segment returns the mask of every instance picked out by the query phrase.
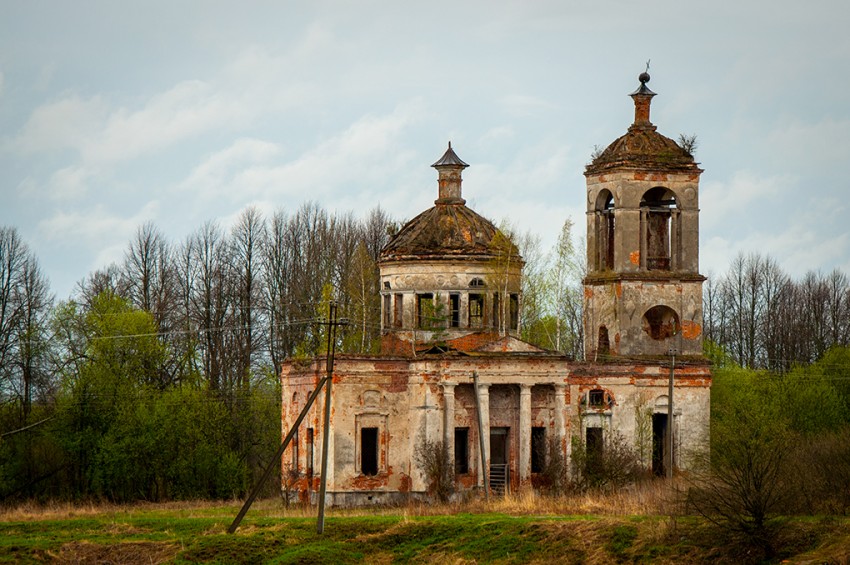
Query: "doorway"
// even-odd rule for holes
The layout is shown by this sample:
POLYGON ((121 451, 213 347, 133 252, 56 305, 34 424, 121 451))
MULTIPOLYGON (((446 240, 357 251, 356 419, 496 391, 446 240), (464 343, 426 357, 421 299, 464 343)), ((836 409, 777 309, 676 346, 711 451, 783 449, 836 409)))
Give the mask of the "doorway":
POLYGON ((489 478, 490 488, 496 493, 507 493, 510 482, 509 467, 509 427, 496 427, 490 429, 490 471, 489 478))

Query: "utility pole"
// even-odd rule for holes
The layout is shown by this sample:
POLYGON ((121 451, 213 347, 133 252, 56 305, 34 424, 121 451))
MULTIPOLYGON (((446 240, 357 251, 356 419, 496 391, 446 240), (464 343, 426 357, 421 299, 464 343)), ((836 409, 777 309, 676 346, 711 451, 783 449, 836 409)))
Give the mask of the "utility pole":
POLYGON ((478 425, 479 448, 481 467, 484 485, 485 501, 489 502, 489 485, 487 463, 485 456, 485 440, 483 436, 483 422, 480 403, 478 376, 477 372, 473 371, 474 396, 478 425))
POLYGON ((328 331, 326 388, 323 430, 323 447, 320 482, 319 505, 317 523, 317 534, 323 534, 324 529, 325 507, 330 427, 330 417, 332 398, 332 386, 336 333, 336 329, 339 324, 337 320, 337 305, 335 301, 331 301, 329 308, 329 326, 328 331))
POLYGON ((674 397, 673 399, 674 387, 675 358, 677 351, 675 348, 670 348, 668 352, 671 357, 670 372, 668 387, 668 420, 667 424, 668 432, 668 445, 667 470, 666 474, 668 479, 673 479, 674 455, 674 428, 673 424, 674 406, 674 397))
MULTIPOLYGON (((297 430, 309 411, 322 389, 326 384, 325 430, 323 441, 323 454, 321 484, 321 493, 319 509, 318 533, 323 533, 324 525, 324 496, 326 485, 329 415, 331 393, 330 388, 332 377, 336 335, 336 329, 338 325, 345 325, 349 322, 345 319, 336 320, 336 303, 332 302, 330 306, 330 317, 328 322, 319 322, 329 326, 328 347, 327 376, 323 377, 310 395, 303 409, 285 437, 276 454, 227 531, 230 535, 234 533, 257 496, 262 487, 270 476, 276 462, 279 462, 284 452, 296 434, 297 430)), ((29 427, 33 427, 43 422, 39 422, 29 427)))

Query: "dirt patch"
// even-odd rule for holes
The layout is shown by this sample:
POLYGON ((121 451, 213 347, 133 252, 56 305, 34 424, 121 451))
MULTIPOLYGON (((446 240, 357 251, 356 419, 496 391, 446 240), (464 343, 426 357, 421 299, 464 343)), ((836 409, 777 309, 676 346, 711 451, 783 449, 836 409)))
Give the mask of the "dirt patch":
POLYGON ((129 542, 114 544, 96 544, 82 541, 70 543, 63 545, 58 555, 54 556, 58 563, 89 564, 158 564, 172 561, 180 549, 178 544, 158 542, 129 542))

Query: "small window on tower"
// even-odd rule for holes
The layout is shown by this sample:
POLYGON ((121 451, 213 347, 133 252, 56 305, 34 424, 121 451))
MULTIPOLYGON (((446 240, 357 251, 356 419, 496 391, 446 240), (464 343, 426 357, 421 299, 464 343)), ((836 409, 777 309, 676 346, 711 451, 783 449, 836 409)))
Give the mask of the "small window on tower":
POLYGON ((484 299, 483 294, 469 294, 469 327, 474 328, 479 328, 483 327, 484 299))
POLYGON ((450 297, 450 327, 455 328, 459 327, 460 323, 460 294, 451 293, 449 299, 450 297))

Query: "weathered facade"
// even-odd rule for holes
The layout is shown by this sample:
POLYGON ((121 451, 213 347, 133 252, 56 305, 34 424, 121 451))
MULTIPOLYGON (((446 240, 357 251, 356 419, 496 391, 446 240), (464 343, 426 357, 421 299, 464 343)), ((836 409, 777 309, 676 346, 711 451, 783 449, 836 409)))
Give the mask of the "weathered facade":
MULTIPOLYGON (((483 488, 485 467, 492 487, 515 489, 538 484, 547 459, 558 455, 568 461, 575 441, 583 442, 589 450, 602 450, 616 435, 633 447, 645 466, 659 472, 664 468, 667 429, 673 428, 675 466, 688 467, 688 452, 702 447, 708 438, 710 370, 701 353, 701 282, 698 272, 698 181, 701 171, 686 150, 656 132, 649 119, 650 92, 645 73, 635 94, 636 122, 587 167, 588 221, 588 275, 584 282, 587 362, 578 362, 519 340, 522 262, 515 246, 488 221, 464 205, 461 188, 464 163, 451 148, 433 165, 438 171, 438 197, 433 206, 406 224, 383 249, 380 262, 382 309, 382 355, 335 357, 326 502, 345 505, 397 501, 428 494, 429 482, 416 454, 427 446, 441 445, 453 465, 455 485, 459 491, 483 488), (668 422, 669 352, 684 360, 676 366, 673 422, 668 422)), ((282 462, 284 487, 307 499, 317 492, 321 457, 323 406, 316 402, 282 462)), ((323 358, 307 362, 287 362, 282 371, 283 406, 282 425, 286 434, 327 369, 323 358)))

